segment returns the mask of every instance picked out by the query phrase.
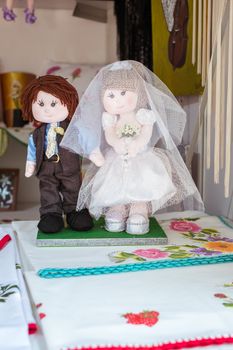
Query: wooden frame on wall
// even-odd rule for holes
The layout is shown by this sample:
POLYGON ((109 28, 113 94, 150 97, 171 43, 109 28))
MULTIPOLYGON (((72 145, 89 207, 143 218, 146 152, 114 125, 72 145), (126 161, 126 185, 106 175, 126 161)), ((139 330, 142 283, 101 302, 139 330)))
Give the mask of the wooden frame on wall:
POLYGON ((9 169, 11 168, 5 169, 6 168, 2 169, 0 167, 0 211, 16 210, 17 198, 17 197, 19 178, 19 169, 9 169))

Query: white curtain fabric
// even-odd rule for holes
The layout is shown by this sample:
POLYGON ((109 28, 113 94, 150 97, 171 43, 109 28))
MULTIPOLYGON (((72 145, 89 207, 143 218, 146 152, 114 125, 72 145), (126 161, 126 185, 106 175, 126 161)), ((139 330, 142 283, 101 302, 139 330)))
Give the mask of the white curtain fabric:
POLYGON ((193 64, 197 64, 197 70, 202 76, 202 83, 205 88, 200 106, 200 113, 199 118, 188 155, 188 163, 191 163, 192 156, 197 141, 198 133, 203 122, 206 118, 206 132, 204 136, 205 153, 204 157, 205 165, 209 170, 213 165, 214 183, 218 185, 221 181, 220 177, 223 176, 224 180, 224 194, 226 198, 232 195, 232 184, 231 180, 232 176, 232 111, 233 89, 232 68, 233 46, 233 4, 231 0, 193 0, 193 33, 192 60, 193 64))

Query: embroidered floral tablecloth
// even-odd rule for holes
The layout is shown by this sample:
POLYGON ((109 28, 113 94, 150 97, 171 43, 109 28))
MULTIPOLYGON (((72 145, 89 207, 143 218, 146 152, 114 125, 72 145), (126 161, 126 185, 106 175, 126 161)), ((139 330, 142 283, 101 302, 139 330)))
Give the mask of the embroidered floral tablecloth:
POLYGON ((92 247, 71 247, 67 248, 57 247, 52 248, 44 247, 36 247, 35 243, 37 230, 37 222, 14 222, 13 225, 18 234, 20 247, 29 269, 37 270, 49 268, 72 268, 111 267, 130 264, 132 270, 137 268, 138 264, 156 262, 167 262, 169 267, 169 261, 174 267, 177 261, 182 261, 182 259, 194 259, 215 258, 216 262, 229 254, 229 259, 233 259, 233 229, 227 225, 219 217, 205 215, 204 213, 194 212, 185 212, 183 213, 173 213, 174 218, 165 215, 161 215, 157 217, 160 224, 168 236, 169 245, 143 246, 92 247))
POLYGON ((146 346, 153 350, 176 349, 213 344, 233 344, 233 263, 206 265, 201 266, 202 259, 224 256, 232 257, 233 249, 233 229, 223 222, 220 218, 196 212, 186 212, 159 216, 158 220, 168 235, 169 244, 165 246, 130 247, 50 248, 35 247, 36 231, 36 222, 18 222, 12 223, 18 235, 20 248, 24 262, 26 278, 41 321, 41 326, 49 349, 59 349, 70 350, 95 347, 115 349, 121 347, 141 349, 146 346), (188 266, 115 274, 67 278, 47 279, 38 276, 38 270, 49 268, 88 268, 105 266, 110 267, 125 265, 145 264, 151 261, 179 261, 183 259, 199 259, 200 266, 188 266))

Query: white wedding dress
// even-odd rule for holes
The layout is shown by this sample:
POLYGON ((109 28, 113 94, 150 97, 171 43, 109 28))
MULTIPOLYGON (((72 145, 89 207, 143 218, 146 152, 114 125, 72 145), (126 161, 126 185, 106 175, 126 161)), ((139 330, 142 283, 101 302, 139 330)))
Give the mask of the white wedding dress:
MULTIPOLYGON (((127 205, 132 203, 143 202, 150 203, 153 213, 161 208, 176 192, 176 188, 172 181, 172 171, 167 157, 164 150, 150 147, 145 147, 145 149, 134 157, 130 157, 117 154, 111 146, 105 154, 105 161, 103 165, 96 173, 88 184, 84 183, 81 188, 78 203, 78 208, 81 203, 83 204, 83 192, 88 190, 89 194, 88 206, 90 213, 98 218, 104 212, 105 208, 123 204, 127 205)), ((148 124, 152 125, 156 122, 153 113, 147 112, 139 110, 136 116, 137 124, 141 125, 148 124)), ((106 120, 104 113, 102 122, 104 129, 108 126, 114 126, 117 122, 117 117, 108 115, 106 120)), ((127 143, 132 142, 133 137, 125 137, 127 143)))

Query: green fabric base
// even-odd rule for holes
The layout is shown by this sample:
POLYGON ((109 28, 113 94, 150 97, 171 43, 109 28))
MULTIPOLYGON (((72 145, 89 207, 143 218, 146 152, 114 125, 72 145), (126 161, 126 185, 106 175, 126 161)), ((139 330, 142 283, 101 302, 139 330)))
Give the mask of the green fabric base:
POLYGON ((125 245, 144 244, 142 245, 151 244, 167 244, 167 237, 164 231, 159 224, 155 218, 150 218, 150 230, 147 234, 141 235, 132 235, 125 232, 120 232, 116 233, 105 230, 104 225, 104 219, 102 218, 94 222, 94 227, 89 231, 75 231, 69 228, 64 228, 61 232, 48 234, 38 231, 37 238, 37 246, 80 246, 111 245, 125 245))

